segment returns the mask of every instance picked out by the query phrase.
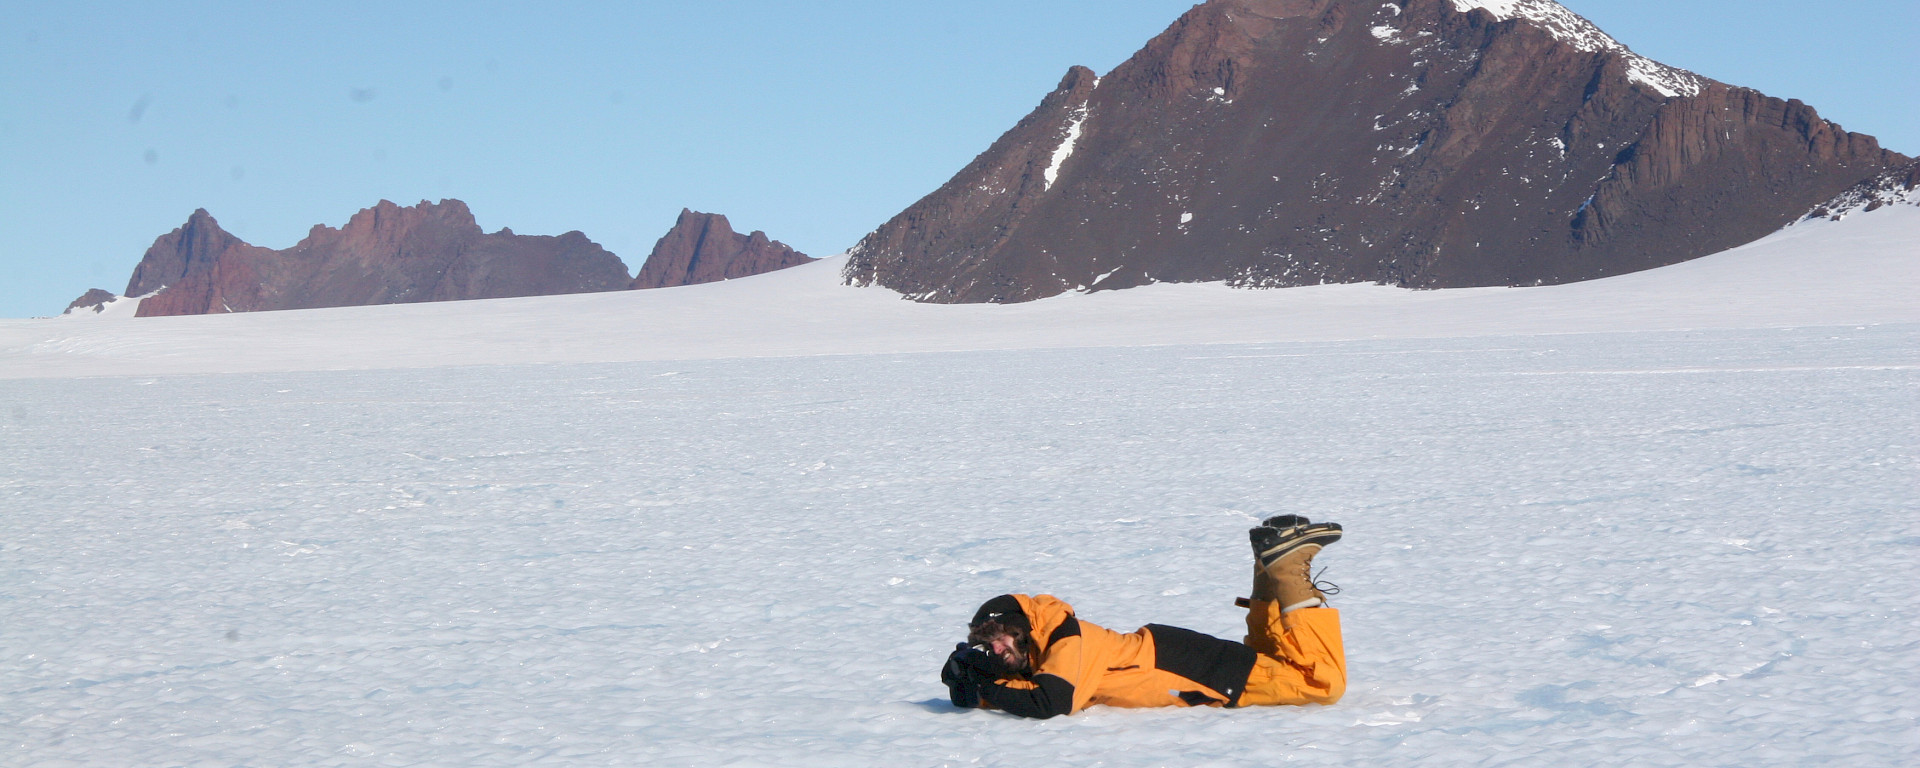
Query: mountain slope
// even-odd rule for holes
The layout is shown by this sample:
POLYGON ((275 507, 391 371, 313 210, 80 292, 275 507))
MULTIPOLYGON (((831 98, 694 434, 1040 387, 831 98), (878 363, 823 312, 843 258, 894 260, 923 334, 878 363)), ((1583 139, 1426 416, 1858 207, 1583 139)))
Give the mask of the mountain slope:
POLYGON ((853 249, 843 277, 854 285, 881 285, 930 302, 1018 302, 1078 289, 1104 290, 1152 283, 1227 280, 1237 285, 1273 287, 1336 282, 1374 282, 1420 288, 1549 284, 1596 278, 1685 261, 1762 237, 1859 180, 1909 160, 1819 118, 1814 109, 1659 65, 1633 53, 1570 11, 1545 0, 1409 0, 1400 6, 1370 0, 1213 0, 1197 7, 1104 78, 1075 67, 1036 109, 946 184, 867 236, 853 249))

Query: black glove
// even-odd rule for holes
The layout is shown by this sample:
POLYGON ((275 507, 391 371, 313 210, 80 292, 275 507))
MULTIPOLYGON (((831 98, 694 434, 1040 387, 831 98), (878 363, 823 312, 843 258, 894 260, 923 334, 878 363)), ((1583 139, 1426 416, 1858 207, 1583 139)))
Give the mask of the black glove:
POLYGON ((958 708, 977 708, 980 704, 980 687, 982 683, 993 679, 985 670, 991 663, 991 657, 983 650, 960 642, 946 661, 941 672, 941 680, 949 689, 951 702, 958 708))

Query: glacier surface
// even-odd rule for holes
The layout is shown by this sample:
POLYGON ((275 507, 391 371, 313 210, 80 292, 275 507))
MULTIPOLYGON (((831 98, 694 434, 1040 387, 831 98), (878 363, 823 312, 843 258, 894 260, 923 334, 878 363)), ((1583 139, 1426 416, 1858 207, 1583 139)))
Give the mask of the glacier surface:
POLYGON ((0 454, 0 761, 10 765, 1027 765, 1050 761, 1121 766, 1426 763, 1715 765, 1902 764, 1920 753, 1920 507, 1915 492, 1920 326, 1088 349, 4 381, 0 454), (978 602, 1008 591, 1055 593, 1090 620, 1124 630, 1155 621, 1237 638, 1250 560, 1243 530, 1277 511, 1342 522, 1351 533, 1318 559, 1338 584, 1353 683, 1338 706, 1234 710, 1096 710, 1043 723, 948 707, 936 670, 978 602))

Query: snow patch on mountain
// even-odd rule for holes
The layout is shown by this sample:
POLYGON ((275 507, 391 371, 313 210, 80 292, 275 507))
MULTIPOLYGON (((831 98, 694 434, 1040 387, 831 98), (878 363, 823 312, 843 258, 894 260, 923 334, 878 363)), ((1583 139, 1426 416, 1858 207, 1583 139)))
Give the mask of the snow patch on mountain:
POLYGON ((160 289, 142 296, 134 297, 120 295, 94 307, 71 309, 57 317, 61 319, 78 320, 100 319, 104 318, 115 319, 129 319, 134 318, 142 301, 164 290, 164 286, 160 289))
POLYGON ((1553 0, 1450 0, 1457 11, 1465 13, 1477 8, 1486 10, 1501 21, 1517 18, 1525 20, 1546 31, 1556 38, 1586 52, 1615 52, 1626 58, 1630 79, 1668 98, 1697 96, 1703 86, 1701 78, 1687 71, 1662 64, 1635 53, 1587 20, 1553 0))
POLYGON ((1634 53, 1622 47, 1621 51, 1626 56, 1630 79, 1659 93, 1667 98, 1698 96, 1702 89, 1702 81, 1691 73, 1665 65, 1634 53))
POLYGON ((1060 145, 1054 150, 1049 167, 1044 172, 1044 189, 1050 189, 1055 182, 1064 163, 1073 153, 1082 132, 1084 123, 1089 113, 1089 105, 1083 104, 1071 114, 1065 131, 1065 135, 1060 145))
POLYGON ((1839 221, 1857 213, 1870 212, 1897 205, 1920 206, 1920 162, 1905 168, 1889 170, 1850 189, 1828 202, 1813 209, 1789 227, 1816 220, 1839 221))

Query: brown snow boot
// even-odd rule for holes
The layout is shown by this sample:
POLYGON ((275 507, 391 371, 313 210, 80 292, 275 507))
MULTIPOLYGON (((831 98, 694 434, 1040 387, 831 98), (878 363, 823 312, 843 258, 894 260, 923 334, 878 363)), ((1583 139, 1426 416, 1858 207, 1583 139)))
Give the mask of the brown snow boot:
POLYGON ((1307 517, 1293 514, 1283 514, 1270 517, 1262 521, 1260 525, 1249 532, 1254 545, 1256 558, 1250 597, 1236 600, 1236 606, 1249 607, 1249 600, 1271 602, 1279 600, 1278 582, 1263 568, 1259 558, 1263 545, 1269 546, 1277 532, 1309 525, 1311 521, 1307 517))
POLYGON ((1325 605, 1325 594, 1315 587, 1310 575, 1312 558, 1323 548, 1317 544, 1308 544, 1293 550, 1269 565, 1266 570, 1267 577, 1272 579, 1277 593, 1276 599, 1283 614, 1306 607, 1320 607, 1325 605))
POLYGON ((1288 516, 1301 522, 1286 527, 1260 526, 1249 530, 1249 537, 1259 565, 1271 571, 1273 564, 1288 554, 1303 548, 1311 548, 1315 551, 1340 539, 1343 534, 1342 526, 1336 523, 1309 524, 1297 516, 1288 516))
POLYGON ((1264 525, 1250 530, 1250 539, 1257 558, 1257 565, 1269 581, 1263 584, 1260 577, 1256 576, 1255 593, 1267 593, 1281 606, 1283 614, 1297 609, 1324 605, 1325 594, 1314 585, 1310 572, 1312 557, 1327 545, 1339 540, 1342 535, 1342 527, 1334 523, 1311 524, 1303 518, 1291 516, 1290 525, 1278 526, 1264 525))
POLYGON ((1275 602, 1280 599, 1279 583, 1265 570, 1256 563, 1254 570, 1252 588, 1248 599, 1255 601, 1275 602))

